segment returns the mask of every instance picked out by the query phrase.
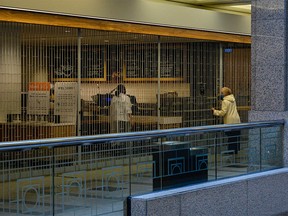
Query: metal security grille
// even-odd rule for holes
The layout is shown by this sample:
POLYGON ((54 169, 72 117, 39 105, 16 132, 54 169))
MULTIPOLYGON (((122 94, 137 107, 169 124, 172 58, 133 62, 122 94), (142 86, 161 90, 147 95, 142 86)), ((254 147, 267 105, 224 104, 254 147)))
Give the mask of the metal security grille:
POLYGON ((102 134, 130 131, 139 131, 197 126, 202 125, 212 125, 221 123, 221 119, 213 116, 211 112, 211 107, 219 107, 220 103, 218 97, 220 88, 225 85, 232 89, 241 108, 241 116, 243 122, 247 121, 247 111, 249 107, 250 77, 250 46, 248 45, 201 41, 183 38, 105 31, 1 22, 0 44, 1 42, 0 73, 1 86, 0 99, 0 142, 9 141, 102 134), (113 118, 121 116, 118 111, 111 109, 111 103, 117 92, 119 83, 125 86, 131 108, 131 114, 129 123, 119 123, 113 124, 113 118))
POLYGON ((224 76, 223 78, 224 86, 228 86, 234 90, 233 94, 235 95, 238 107, 238 110, 241 117, 242 122, 248 122, 248 112, 250 109, 250 91, 251 69, 251 50, 250 45, 240 44, 226 44, 223 47, 223 71, 224 76))

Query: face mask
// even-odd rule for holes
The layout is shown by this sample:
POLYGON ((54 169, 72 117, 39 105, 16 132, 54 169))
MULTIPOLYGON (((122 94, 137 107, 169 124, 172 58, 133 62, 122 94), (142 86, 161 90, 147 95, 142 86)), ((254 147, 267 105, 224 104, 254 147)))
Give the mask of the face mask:
POLYGON ((220 100, 223 100, 224 99, 224 95, 222 93, 220 96, 220 100))

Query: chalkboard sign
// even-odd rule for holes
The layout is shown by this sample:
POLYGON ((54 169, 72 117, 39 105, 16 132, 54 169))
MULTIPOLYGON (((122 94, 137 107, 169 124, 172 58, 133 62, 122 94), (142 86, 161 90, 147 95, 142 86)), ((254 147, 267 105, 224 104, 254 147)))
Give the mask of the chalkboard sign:
MULTIPOLYGON (((52 78, 57 79, 73 79, 77 78, 78 58, 78 52, 77 47, 61 47, 51 47, 49 50, 49 58, 50 56, 49 65, 49 69, 52 75, 52 78)), ((86 46, 81 48, 81 79, 100 79, 98 78, 104 79, 106 75, 105 66, 105 53, 103 47, 95 46, 86 46)))
POLYGON ((157 78, 157 67, 158 63, 157 56, 157 46, 155 47, 149 48, 142 46, 140 46, 136 48, 132 47, 127 47, 125 55, 126 77, 129 78, 150 78, 154 77, 157 78))
POLYGON ((181 76, 183 69, 183 51, 180 46, 181 45, 178 46, 174 44, 164 44, 162 49, 161 47, 160 57, 161 61, 160 66, 160 77, 162 78, 181 77, 182 75, 181 76))
POLYGON ((123 69, 123 47, 118 45, 111 45, 107 48, 108 52, 106 53, 108 53, 107 58, 108 70, 110 73, 111 74, 114 72, 120 72, 122 75, 123 69))
POLYGON ((51 47, 49 50, 49 68, 51 73, 54 78, 76 78, 77 74, 77 47, 68 47, 70 48, 58 46, 56 47, 51 47))
MULTIPOLYGON (((125 53, 125 61, 124 59, 126 69, 125 74, 127 80, 131 79, 131 80, 135 79, 148 78, 158 78, 158 53, 157 44, 146 46, 137 46, 136 48, 132 46, 130 47, 127 46, 125 53)), ((160 78, 180 78, 182 73, 183 64, 182 53, 182 49, 172 44, 166 44, 161 47, 160 56, 160 78)))
POLYGON ((91 46, 83 48, 82 47, 81 54, 81 58, 82 56, 81 63, 82 69, 81 67, 82 74, 81 78, 103 78, 104 76, 104 50, 103 48, 98 46, 94 47, 95 46, 91 46))

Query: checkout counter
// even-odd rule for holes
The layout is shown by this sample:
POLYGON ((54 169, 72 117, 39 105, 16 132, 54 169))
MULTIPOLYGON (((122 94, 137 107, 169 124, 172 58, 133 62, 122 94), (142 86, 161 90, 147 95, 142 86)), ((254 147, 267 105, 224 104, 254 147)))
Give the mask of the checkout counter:
POLYGON ((2 124, 0 121, 0 142, 17 141, 26 140, 41 139, 50 138, 65 137, 76 136, 76 125, 72 123, 58 123, 40 122, 36 123, 34 122, 11 122, 7 123, 3 122, 2 124))
MULTIPOLYGON (((132 131, 158 130, 157 129, 158 122, 159 119, 159 124, 160 128, 161 129, 180 128, 182 124, 182 117, 174 117, 160 116, 158 120, 158 116, 148 116, 134 115, 131 120, 132 124, 132 131)), ((110 120, 109 116, 103 115, 99 115, 92 119, 91 118, 85 119, 82 120, 82 135, 83 135, 105 134, 110 133, 110 120)))
MULTIPOLYGON (((110 93, 106 94, 99 94, 91 96, 92 101, 86 101, 82 100, 81 106, 82 106, 81 134, 83 135, 106 134, 110 133, 110 121, 109 114, 111 101, 113 97, 112 92, 116 89, 113 89, 110 93)), ((158 118, 157 113, 158 108, 156 103, 137 103, 136 97, 132 95, 129 95, 132 106, 132 117, 131 121, 132 125, 132 131, 141 131, 163 129, 178 128, 182 127, 182 115, 162 115, 158 118)))
MULTIPOLYGON (((157 112, 157 104, 146 104, 138 105, 133 104, 132 109, 133 114, 131 119, 132 127, 132 131, 158 130, 158 122, 160 129, 178 128, 182 127, 182 116, 160 116, 158 119, 157 112)), ((110 104, 105 102, 101 102, 102 105, 104 104, 105 106, 98 106, 99 102, 95 102, 96 99, 93 97, 94 102, 92 101, 86 101, 82 100, 82 107, 81 134, 84 135, 107 134, 110 133, 110 127, 109 106, 110 104)), ((137 99, 132 99, 135 101, 137 99)))

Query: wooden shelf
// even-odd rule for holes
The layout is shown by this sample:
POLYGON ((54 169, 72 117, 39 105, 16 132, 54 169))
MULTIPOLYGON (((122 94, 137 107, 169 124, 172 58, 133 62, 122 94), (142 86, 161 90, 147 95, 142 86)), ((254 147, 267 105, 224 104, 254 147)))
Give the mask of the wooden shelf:
MULTIPOLYGON (((103 82, 107 81, 106 75, 105 74, 105 78, 81 78, 81 82, 103 82)), ((51 81, 56 82, 77 82, 78 78, 51 78, 51 81)))
MULTIPOLYGON (((157 82, 158 80, 158 78, 128 78, 124 76, 123 80, 125 81, 136 82, 157 82)), ((183 81, 183 78, 178 77, 176 78, 160 78, 160 81, 163 82, 168 82, 179 81, 183 81)))

